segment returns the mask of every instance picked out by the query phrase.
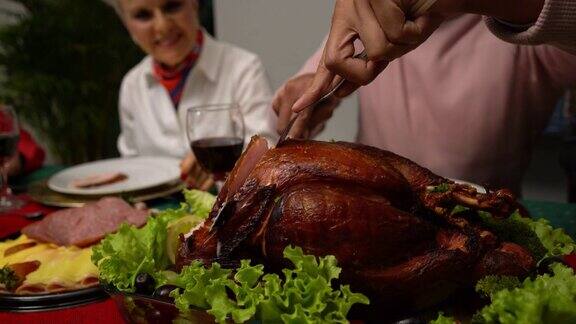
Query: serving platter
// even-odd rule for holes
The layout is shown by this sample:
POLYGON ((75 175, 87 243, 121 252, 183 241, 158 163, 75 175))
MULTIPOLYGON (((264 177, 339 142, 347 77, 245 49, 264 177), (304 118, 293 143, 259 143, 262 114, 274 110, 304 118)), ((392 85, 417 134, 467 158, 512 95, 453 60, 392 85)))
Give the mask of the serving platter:
POLYGON ((202 324, 209 324, 216 323, 213 316, 209 314, 204 310, 190 308, 189 313, 183 314, 176 308, 175 304, 167 300, 163 300, 149 296, 139 294, 125 293, 120 292, 111 287, 105 287, 104 289, 114 301, 118 309, 121 313, 126 321, 130 323, 169 323, 180 320, 193 323, 202 324))
MULTIPOLYGON (((103 285, 104 289, 114 301, 123 318, 129 323, 164 323, 177 322, 180 320, 184 322, 200 324, 211 324, 216 323, 215 318, 205 310, 199 309, 191 306, 188 312, 184 313, 180 312, 174 303, 170 300, 134 293, 121 292, 110 286, 103 285)), ((379 314, 370 319, 361 320, 361 319, 350 321, 353 323, 373 323, 387 322, 391 324, 421 324, 430 322, 437 313, 436 309, 425 313, 417 314, 403 318, 391 320, 387 318, 385 314, 379 314)), ((259 323, 259 321, 252 320, 247 322, 251 324, 259 323)), ((234 323, 232 319, 228 319, 225 323, 234 323)))
POLYGON ((67 308, 86 304, 108 298, 108 294, 103 290, 101 286, 97 286, 78 290, 34 295, 21 295, 0 293, 0 311, 21 312, 30 312, 52 310, 67 308))
POLYGON ((102 299, 107 296, 95 278, 97 277, 97 268, 91 269, 85 265, 90 263, 90 250, 57 246, 36 241, 18 233, 14 233, 0 239, 0 269, 14 265, 21 265, 22 267, 12 269, 19 278, 15 291, 6 291, 5 286, 0 292, 0 311, 30 312, 65 308, 89 303, 102 299), (35 268, 29 268, 23 264, 35 261, 37 263, 35 268), (62 280, 51 281, 57 273, 62 273, 62 280), (29 276, 38 275, 28 283, 29 276), (21 291, 22 286, 27 286, 21 291))
POLYGON ((110 159, 86 163, 74 166, 59 172, 52 176, 48 181, 48 188, 59 193, 77 195, 105 195, 142 190, 177 181, 180 178, 179 159, 166 157, 153 157, 141 156, 143 157, 121 158, 110 159), (74 187, 73 182, 84 178, 107 173, 119 173, 124 174, 128 178, 118 182, 95 187, 83 188, 74 187))

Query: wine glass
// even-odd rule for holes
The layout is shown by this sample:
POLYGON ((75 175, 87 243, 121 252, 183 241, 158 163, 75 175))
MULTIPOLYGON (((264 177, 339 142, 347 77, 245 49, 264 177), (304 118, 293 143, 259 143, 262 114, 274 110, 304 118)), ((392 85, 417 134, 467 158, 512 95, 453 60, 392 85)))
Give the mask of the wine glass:
POLYGON ((8 186, 8 179, 6 165, 11 158, 17 153, 17 146, 19 139, 19 126, 18 119, 13 108, 9 106, 0 105, 0 171, 1 175, 0 192, 0 212, 5 212, 19 208, 23 205, 23 202, 12 195, 10 188, 8 186))
POLYGON ((223 104, 215 104, 192 107, 187 110, 187 135, 192 150, 200 166, 206 171, 212 173, 218 189, 220 189, 226 177, 227 173, 231 171, 242 152, 244 143, 245 127, 244 120, 238 105, 233 103, 227 103, 223 104))

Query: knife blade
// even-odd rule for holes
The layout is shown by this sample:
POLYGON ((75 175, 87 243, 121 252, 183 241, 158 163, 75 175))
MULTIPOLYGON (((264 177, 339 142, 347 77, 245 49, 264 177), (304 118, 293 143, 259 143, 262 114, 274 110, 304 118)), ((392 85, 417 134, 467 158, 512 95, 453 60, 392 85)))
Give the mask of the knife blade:
MULTIPOLYGON (((319 99, 310 105, 307 106, 299 112, 293 116, 288 124, 284 129, 281 134, 281 135, 276 144, 276 146, 280 145, 281 143, 285 141, 290 131, 298 117, 301 112, 305 110, 310 109, 316 106, 323 101, 327 99, 335 93, 344 83, 347 79, 342 78, 342 80, 338 82, 334 88, 324 95, 319 99)), ((367 55, 365 49, 363 51, 355 55, 354 58, 359 58, 365 60, 367 59, 367 55)))

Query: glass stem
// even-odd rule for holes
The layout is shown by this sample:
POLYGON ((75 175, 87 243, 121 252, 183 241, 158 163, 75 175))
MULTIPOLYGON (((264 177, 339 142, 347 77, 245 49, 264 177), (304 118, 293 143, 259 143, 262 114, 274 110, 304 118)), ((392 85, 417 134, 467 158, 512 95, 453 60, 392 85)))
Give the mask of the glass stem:
POLYGON ((213 179, 217 182, 219 181, 224 182, 226 179, 226 173, 214 173, 213 175, 213 179))
POLYGON ((4 165, 3 161, 0 161, 0 182, 1 180, 0 187, 0 203, 6 200, 6 197, 10 196, 10 191, 8 185, 8 179, 7 170, 4 166, 4 165))
POLYGON ((214 173, 213 176, 216 188, 218 193, 220 192, 225 182, 227 175, 226 173, 214 173))

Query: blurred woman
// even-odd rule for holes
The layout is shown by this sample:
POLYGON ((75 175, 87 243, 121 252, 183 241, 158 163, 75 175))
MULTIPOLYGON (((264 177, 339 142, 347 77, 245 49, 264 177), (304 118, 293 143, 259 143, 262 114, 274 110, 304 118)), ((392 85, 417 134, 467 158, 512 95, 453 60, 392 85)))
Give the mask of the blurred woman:
POLYGON ((144 59, 125 76, 121 86, 119 105, 121 132, 118 141, 118 148, 122 156, 149 155, 173 156, 184 159, 180 169, 184 175, 201 172, 190 150, 186 137, 186 111, 188 107, 219 103, 237 103, 244 117, 247 139, 257 133, 271 140, 275 138, 275 116, 268 109, 272 95, 262 63, 256 55, 237 47, 214 39, 200 27, 198 16, 198 0, 108 0, 116 9, 134 41, 147 55, 144 59))

